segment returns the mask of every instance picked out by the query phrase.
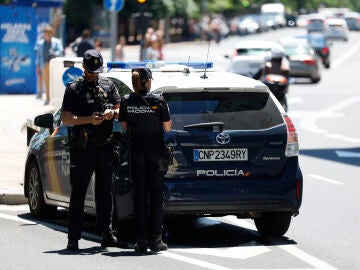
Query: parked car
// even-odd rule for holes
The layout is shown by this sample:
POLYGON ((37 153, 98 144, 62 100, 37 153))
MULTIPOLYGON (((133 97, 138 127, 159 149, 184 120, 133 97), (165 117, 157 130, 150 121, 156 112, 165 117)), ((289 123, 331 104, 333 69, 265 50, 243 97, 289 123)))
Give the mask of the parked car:
POLYGON ((287 38, 280 41, 280 42, 284 49, 286 55, 289 60, 290 64, 290 77, 299 77, 310 78, 313 83, 318 83, 321 79, 321 60, 316 54, 314 50, 311 46, 307 40, 303 40, 295 38, 291 39, 287 38))
POLYGON ((283 51, 282 47, 279 43, 274 41, 256 40, 251 40, 249 41, 242 41, 237 43, 232 56, 225 55, 226 58, 230 58, 230 62, 227 68, 227 71, 242 75, 249 77, 253 77, 264 65, 266 58, 270 57, 272 51, 275 47, 283 51))
MULTIPOLYGON (((214 71, 207 63, 200 63, 200 69, 193 69, 191 63, 161 66, 165 63, 133 63, 109 63, 109 71, 103 75, 114 81, 118 87, 131 93, 131 68, 145 66, 152 68, 154 80, 152 86, 153 92, 163 96, 169 105, 173 124, 172 131, 165 134, 165 142, 173 146, 173 163, 166 174, 164 184, 164 203, 165 217, 187 216, 192 217, 234 215, 240 218, 253 218, 259 232, 264 235, 284 235, 288 230, 292 217, 298 215, 301 204, 303 180, 298 158, 299 146, 296 130, 293 123, 280 104, 266 86, 258 81, 231 73, 214 71)), ((68 132, 72 127, 63 124, 61 118, 61 107, 53 114, 44 114, 35 118, 35 124, 40 128, 30 137, 28 153, 25 166, 24 193, 28 199, 31 214, 37 216, 45 215, 59 206, 67 208, 69 204, 70 193, 69 168, 70 170, 68 132)), ((114 151, 113 192, 115 211, 113 220, 119 222, 133 218, 133 200, 131 179, 127 157, 128 145, 124 131, 117 121, 113 129, 117 149, 114 151)), ((92 180, 86 196, 85 209, 87 213, 95 214, 94 178, 92 180)))

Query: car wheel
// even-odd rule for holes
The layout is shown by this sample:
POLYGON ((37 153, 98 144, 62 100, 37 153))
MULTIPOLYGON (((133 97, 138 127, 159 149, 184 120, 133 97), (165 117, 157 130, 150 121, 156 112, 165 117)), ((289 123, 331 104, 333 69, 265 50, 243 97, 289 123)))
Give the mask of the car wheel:
POLYGON ((254 219, 256 227, 259 233, 265 236, 283 236, 287 231, 289 227, 291 222, 291 218, 292 214, 289 212, 265 212, 261 217, 257 218, 254 219))
POLYGON ((317 83, 322 79, 319 77, 315 77, 317 78, 313 78, 311 79, 312 83, 317 83))
POLYGON ((37 164, 33 161, 29 167, 28 176, 28 202, 30 210, 31 215, 35 217, 42 217, 54 215, 56 211, 56 206, 50 206, 46 205, 43 194, 43 190, 39 170, 37 164))

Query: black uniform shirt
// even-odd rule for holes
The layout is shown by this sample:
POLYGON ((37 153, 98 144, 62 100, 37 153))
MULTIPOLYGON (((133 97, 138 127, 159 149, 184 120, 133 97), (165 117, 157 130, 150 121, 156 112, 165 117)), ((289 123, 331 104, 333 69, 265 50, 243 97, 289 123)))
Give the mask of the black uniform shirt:
POLYGON ((170 121, 170 115, 167 103, 165 101, 162 96, 156 95, 146 91, 143 96, 132 93, 124 97, 121 101, 120 105, 119 122, 127 122, 127 125, 130 132, 131 139, 134 141, 154 141, 163 140, 163 130, 162 123, 165 122, 170 121))
MULTIPOLYGON (((62 108, 64 111, 68 111, 79 116, 89 116, 93 114, 93 112, 103 112, 107 104, 115 105, 120 103, 120 97, 114 83, 110 79, 103 77, 99 77, 97 81, 92 83, 87 81, 84 76, 83 76, 75 81, 68 84, 66 88, 63 100, 62 108)), ((105 120, 99 125, 86 124, 87 131, 90 135, 99 136, 107 135, 111 134, 113 126, 113 120, 105 120)), ((74 129, 79 128, 76 125, 74 129)))

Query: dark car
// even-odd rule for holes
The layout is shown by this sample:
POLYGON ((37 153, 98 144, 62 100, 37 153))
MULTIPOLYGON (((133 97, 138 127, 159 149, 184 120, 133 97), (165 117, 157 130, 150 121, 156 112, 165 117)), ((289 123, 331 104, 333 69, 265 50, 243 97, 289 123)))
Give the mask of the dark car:
MULTIPOLYGON (((163 69, 152 68, 154 80, 152 88, 154 93, 164 96, 169 106, 173 124, 172 131, 166 134, 165 142, 173 147, 173 162, 166 175, 164 184, 165 212, 166 217, 182 216, 193 217, 235 215, 239 218, 253 218, 261 235, 282 235, 287 232, 292 216, 298 215, 301 204, 303 179, 298 160, 299 147, 296 130, 290 118, 266 86, 258 81, 234 73, 190 68, 186 65, 163 69)), ((25 196, 29 198, 30 213, 39 216, 55 210, 57 206, 68 207, 70 194, 69 171, 69 146, 67 136, 70 126, 63 126, 59 112, 38 116, 34 123, 42 128, 31 137, 25 170, 24 188, 25 196)), ((133 212, 133 201, 131 180, 127 156, 128 142, 124 132, 117 122, 113 130, 117 145, 114 154, 114 180, 113 193, 116 211, 114 218, 118 221, 131 219, 133 212)), ((104 74, 124 90, 130 81, 130 71, 111 68, 110 72, 104 74)), ((87 213, 95 214, 94 180, 92 181, 86 196, 85 209, 87 213)))

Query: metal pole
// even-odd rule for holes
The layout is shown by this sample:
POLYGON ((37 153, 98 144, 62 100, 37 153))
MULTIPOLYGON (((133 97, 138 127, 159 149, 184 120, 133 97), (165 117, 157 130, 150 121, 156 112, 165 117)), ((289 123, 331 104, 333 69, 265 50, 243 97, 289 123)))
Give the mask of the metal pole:
POLYGON ((119 12, 111 11, 111 36, 110 40, 111 52, 111 61, 115 61, 115 49, 117 41, 117 13, 119 12))

